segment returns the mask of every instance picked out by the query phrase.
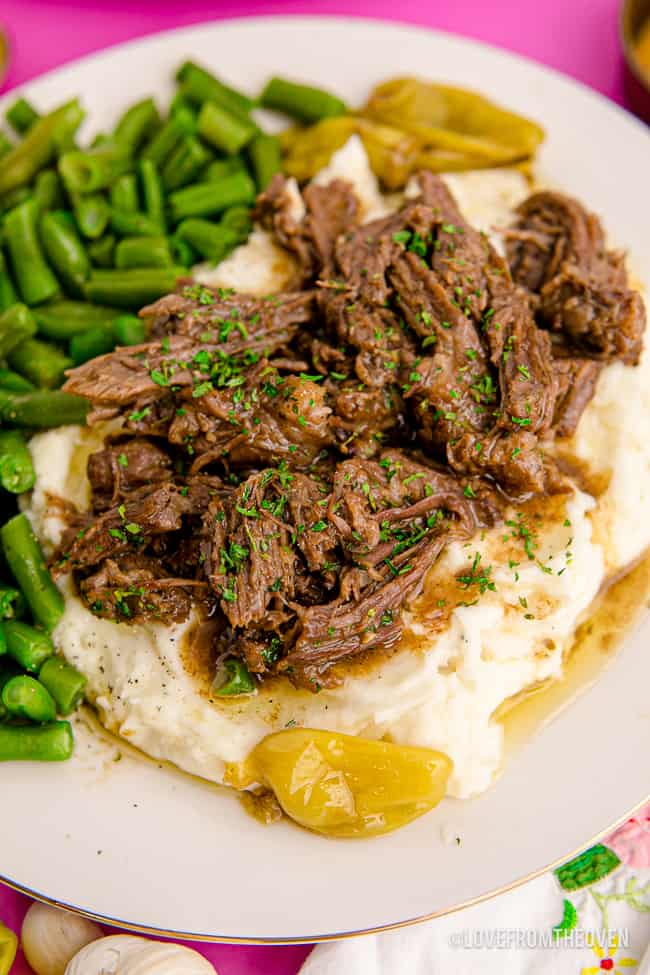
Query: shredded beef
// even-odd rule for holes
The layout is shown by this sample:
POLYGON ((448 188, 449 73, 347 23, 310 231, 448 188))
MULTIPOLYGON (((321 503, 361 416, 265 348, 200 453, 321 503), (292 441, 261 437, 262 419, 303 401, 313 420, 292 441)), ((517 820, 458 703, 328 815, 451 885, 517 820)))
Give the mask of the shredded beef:
POLYGON ((509 500, 563 489, 566 481, 553 460, 552 439, 573 434, 606 360, 638 361, 644 325, 641 298, 629 289, 622 257, 606 250, 601 225, 576 202, 554 193, 535 194, 520 207, 517 225, 507 233, 507 263, 484 235, 468 225, 443 180, 428 173, 419 176, 420 191, 389 216, 360 225, 356 197, 345 182, 306 188, 300 201, 279 175, 257 202, 257 217, 295 260, 295 289, 262 299, 192 284, 142 310, 149 341, 90 361, 71 371, 65 388, 91 400, 91 422, 112 419, 111 435, 87 463, 92 502, 88 513, 72 513, 54 569, 73 572, 82 597, 96 614, 123 622, 182 621, 197 605, 215 621, 215 654, 239 656, 258 679, 281 675, 310 690, 338 683, 353 660, 400 645, 403 607, 421 590, 424 578, 447 544, 498 523, 509 500))

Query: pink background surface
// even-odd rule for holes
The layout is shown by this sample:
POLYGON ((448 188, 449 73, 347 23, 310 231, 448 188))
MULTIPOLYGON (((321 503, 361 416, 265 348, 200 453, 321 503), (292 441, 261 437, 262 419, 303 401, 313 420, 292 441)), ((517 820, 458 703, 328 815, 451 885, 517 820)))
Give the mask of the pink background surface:
MULTIPOLYGON (((10 34, 13 51, 7 86, 16 86, 49 69, 93 51, 140 35, 205 20, 252 15, 304 13, 344 14, 405 21, 468 35, 518 52, 567 73, 622 103, 622 66, 617 37, 618 0, 476 0, 404 0, 398 5, 392 0, 236 0, 104 0, 0 0, 0 23, 10 34)), ((220 975, 295 975, 308 950, 300 947, 196 946, 216 965, 220 975)), ((0 920, 18 930, 29 900, 0 886, 0 920)), ((19 957, 11 975, 28 975, 29 969, 19 957)))

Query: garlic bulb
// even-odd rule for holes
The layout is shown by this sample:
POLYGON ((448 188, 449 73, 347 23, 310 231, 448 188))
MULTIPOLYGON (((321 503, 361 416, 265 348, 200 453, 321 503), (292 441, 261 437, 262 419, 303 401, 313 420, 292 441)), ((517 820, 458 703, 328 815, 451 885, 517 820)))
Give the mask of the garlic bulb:
POLYGON ((217 975, 216 970, 205 958, 194 951, 181 945, 151 941, 144 938, 126 935, 114 935, 105 937, 86 946, 70 961, 65 971, 65 975, 217 975))
POLYGON ((21 931, 21 938, 23 950, 28 963, 37 975, 64 975, 68 963, 79 950, 91 942, 103 937, 103 933, 99 927, 87 919, 60 909, 39 903, 33 903, 26 912, 21 931))

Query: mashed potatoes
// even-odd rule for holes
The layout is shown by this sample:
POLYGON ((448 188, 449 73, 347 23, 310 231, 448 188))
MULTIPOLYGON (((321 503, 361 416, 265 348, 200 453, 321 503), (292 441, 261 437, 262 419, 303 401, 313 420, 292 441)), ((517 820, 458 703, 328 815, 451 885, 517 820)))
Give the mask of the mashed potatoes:
MULTIPOLYGON (((500 767, 503 729, 491 716, 502 702, 533 683, 562 675, 563 653, 606 577, 636 558, 650 542, 650 523, 638 514, 647 509, 650 474, 647 441, 650 424, 650 357, 636 370, 616 363, 603 372, 595 397, 584 416, 570 452, 610 484, 597 500, 577 489, 567 501, 554 501, 545 509, 513 508, 507 523, 465 543, 453 542, 429 575, 423 595, 406 616, 406 649, 367 672, 350 675, 341 688, 316 694, 296 690, 283 680, 267 684, 252 698, 216 702, 184 668, 182 648, 195 620, 179 626, 119 624, 92 616, 65 580, 66 611, 53 636, 59 650, 89 677, 89 693, 105 726, 153 756, 169 760, 188 771, 220 782, 225 763, 240 760, 269 732, 296 725, 328 729, 432 747, 448 754, 455 762, 449 793, 462 798, 485 790, 500 767), (447 610, 446 592, 459 596, 458 577, 474 566, 482 567, 495 587, 467 594, 466 604, 447 610), (530 531, 534 540, 534 558, 527 557, 526 540, 530 531)), ((82 506, 86 503, 85 459, 98 445, 96 432, 69 427, 37 435, 31 442, 37 478, 29 512, 39 536, 50 547, 58 541, 62 522, 47 506, 47 493, 67 498, 82 506)), ((291 277, 292 263, 261 229, 217 269, 202 269, 202 282, 262 294, 281 289, 291 277)), ((450 184, 468 218, 486 232, 508 222, 512 207, 528 192, 524 179, 514 171, 488 171, 450 177, 450 184)), ((340 176, 353 182, 366 218, 384 214, 391 201, 381 197, 359 141, 353 138, 334 158, 318 181, 340 176)))

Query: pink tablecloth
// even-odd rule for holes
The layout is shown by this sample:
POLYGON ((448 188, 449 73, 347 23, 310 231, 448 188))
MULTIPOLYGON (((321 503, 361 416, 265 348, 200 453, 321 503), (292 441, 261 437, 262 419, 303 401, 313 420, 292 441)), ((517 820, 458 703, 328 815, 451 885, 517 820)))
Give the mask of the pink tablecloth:
MULTIPOLYGON (((1 0, 0 22, 10 33, 13 44, 13 57, 7 84, 13 87, 44 71, 92 51, 151 32, 215 18, 278 13, 350 14, 407 21, 472 36, 527 55, 579 79, 622 103, 621 62, 617 39, 617 13, 620 0, 544 0, 419 0, 403 0, 398 6, 391 0, 189 0, 49 0, 1 0)), ((264 948, 229 946, 198 946, 223 975, 294 975, 308 950, 298 947, 264 948)), ((0 918, 18 931, 28 900, 0 887, 0 918)), ((29 969, 19 958, 11 975, 27 975, 29 969)))

